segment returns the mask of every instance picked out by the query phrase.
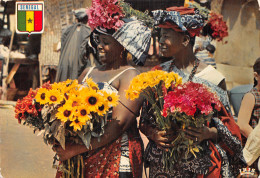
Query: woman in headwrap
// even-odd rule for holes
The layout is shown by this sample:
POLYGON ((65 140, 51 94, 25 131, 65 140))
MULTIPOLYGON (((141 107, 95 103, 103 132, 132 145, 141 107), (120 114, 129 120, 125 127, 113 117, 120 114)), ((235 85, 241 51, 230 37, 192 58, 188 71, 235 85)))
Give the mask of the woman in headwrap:
POLYGON ((113 1, 101 1, 94 1, 90 10, 90 14, 89 18, 90 26, 95 28, 94 33, 99 35, 99 43, 97 47, 99 56, 99 60, 103 66, 86 68, 78 79, 84 84, 85 79, 91 77, 94 81, 98 83, 99 89, 117 92, 119 96, 119 104, 113 108, 109 117, 111 121, 104 127, 104 133, 98 142, 97 138, 91 138, 90 150, 83 145, 66 145, 65 151, 60 147, 54 148, 61 160, 66 160, 78 154, 85 154, 85 177, 141 177, 142 173, 142 154, 143 148, 141 139, 137 127, 136 117, 139 115, 140 108, 142 103, 142 98, 135 101, 126 100, 125 91, 129 86, 130 82, 140 72, 127 64, 127 51, 134 55, 136 62, 141 62, 147 56, 151 35, 151 30, 140 21, 136 20, 121 21, 119 17, 123 13, 118 3, 110 3, 113 1), (96 15, 106 11, 102 8, 107 8, 106 12, 109 12, 109 7, 113 8, 112 14, 108 15, 110 19, 114 23, 111 24, 106 20, 99 24, 99 18, 95 18, 96 15))
POLYGON ((175 165, 174 169, 166 170, 163 168, 162 157, 162 149, 167 150, 167 148, 172 147, 171 143, 176 137, 177 128, 169 132, 159 130, 156 126, 156 122, 149 104, 144 103, 142 110, 140 125, 140 130, 148 137, 150 141, 147 146, 145 153, 145 166, 149 168, 149 177, 232 177, 236 175, 232 170, 232 166, 229 158, 243 159, 241 153, 242 149, 241 142, 241 138, 238 127, 227 112, 226 108, 229 108, 228 98, 225 91, 220 88, 224 82, 221 74, 214 68, 210 68, 205 64, 201 63, 195 56, 193 52, 193 45, 195 36, 198 35, 204 23, 202 17, 197 10, 183 7, 173 7, 166 10, 158 10, 153 12, 156 24, 161 27, 160 42, 160 52, 162 56, 171 60, 153 68, 159 70, 172 71, 179 74, 183 79, 183 81, 192 81, 196 83, 202 83, 210 87, 212 91, 217 93, 223 105, 222 111, 219 113, 219 117, 213 117, 209 123, 201 128, 192 128, 186 129, 186 137, 191 139, 202 147, 203 151, 197 154, 197 157, 191 156, 187 159, 183 159, 175 165))

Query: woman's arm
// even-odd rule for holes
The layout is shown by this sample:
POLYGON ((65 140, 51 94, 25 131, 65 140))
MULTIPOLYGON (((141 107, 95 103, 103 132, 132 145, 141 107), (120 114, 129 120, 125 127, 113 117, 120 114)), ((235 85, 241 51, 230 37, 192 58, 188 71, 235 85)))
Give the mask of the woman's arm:
POLYGON ((252 112, 255 104, 255 98, 253 94, 251 93, 247 93, 246 95, 245 93, 243 100, 242 100, 238 116, 238 120, 237 123, 240 128, 241 133, 247 138, 252 131, 253 129, 249 124, 251 117, 252 112))
POLYGON ((100 141, 99 142, 97 138, 92 138, 91 141, 90 149, 88 149, 83 145, 78 145, 72 144, 66 145, 66 150, 64 150, 60 147, 56 148, 54 148, 54 152, 55 150, 59 156, 61 160, 66 160, 74 156, 88 151, 93 150, 106 145, 119 137, 129 128, 135 123, 136 119, 136 115, 138 115, 141 106, 142 100, 141 98, 133 101, 126 99, 125 94, 125 90, 127 90, 129 86, 130 82, 138 73, 136 70, 129 70, 123 74, 122 80, 120 80, 119 88, 118 93, 120 97, 120 102, 121 102, 126 106, 124 106, 120 103, 115 107, 113 109, 112 116, 113 120, 106 125, 105 130, 105 134, 100 137, 100 141))

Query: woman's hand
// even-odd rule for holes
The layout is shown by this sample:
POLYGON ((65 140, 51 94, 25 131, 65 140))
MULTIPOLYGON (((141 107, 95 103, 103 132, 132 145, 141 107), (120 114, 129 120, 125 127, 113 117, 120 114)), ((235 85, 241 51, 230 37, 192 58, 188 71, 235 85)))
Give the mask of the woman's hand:
POLYGON ((149 138, 154 141, 157 145, 159 147, 163 149, 166 149, 173 146, 171 143, 177 136, 173 133, 176 133, 172 130, 165 131, 161 131, 156 128, 152 128, 150 134, 149 133, 149 138))
POLYGON ((193 140, 194 142, 198 144, 205 140, 212 139, 213 141, 217 140, 217 129, 214 127, 210 128, 206 126, 204 126, 200 128, 191 127, 187 127, 189 128, 185 129, 185 136, 189 139, 193 140))
POLYGON ((72 157, 82 153, 81 150, 81 146, 85 147, 83 146, 85 145, 80 145, 69 143, 70 144, 66 144, 65 149, 65 150, 59 145, 54 145, 52 148, 54 152, 56 152, 59 157, 61 161, 64 161, 68 159, 72 158, 72 157))

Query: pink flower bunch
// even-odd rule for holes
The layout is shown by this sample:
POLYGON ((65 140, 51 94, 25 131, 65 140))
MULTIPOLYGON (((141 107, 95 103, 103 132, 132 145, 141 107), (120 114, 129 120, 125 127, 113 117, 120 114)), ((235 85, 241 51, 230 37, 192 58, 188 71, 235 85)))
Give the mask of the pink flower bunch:
POLYGON ((114 29, 116 30, 120 28, 124 23, 121 19, 125 16, 124 15, 121 7, 118 2, 118 0, 93 0, 91 8, 87 10, 89 20, 88 21, 89 26, 93 29, 99 26, 108 29, 114 29))
POLYGON ((221 107, 221 104, 216 94, 211 92, 208 87, 202 84, 191 82, 187 82, 187 83, 177 86, 174 90, 174 91, 169 92, 164 98, 164 103, 163 116, 166 117, 169 113, 173 113, 177 112, 186 114, 186 115, 195 117, 197 113, 200 114, 208 115, 212 113, 213 113, 214 109, 220 111, 221 107))
POLYGON ((225 21, 223 20, 223 16, 219 14, 214 13, 210 13, 210 17, 208 23, 210 26, 213 32, 211 35, 213 39, 217 39, 218 41, 222 41, 224 37, 228 36, 228 28, 225 21))

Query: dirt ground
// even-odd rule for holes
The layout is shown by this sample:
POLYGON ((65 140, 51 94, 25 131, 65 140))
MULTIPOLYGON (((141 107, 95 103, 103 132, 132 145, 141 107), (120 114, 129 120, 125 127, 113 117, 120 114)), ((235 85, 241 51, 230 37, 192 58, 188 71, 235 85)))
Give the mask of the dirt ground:
POLYGON ((37 134, 33 134, 33 129, 23 125, 18 124, 17 120, 14 117, 14 107, 10 105, 2 106, 0 104, 0 174, 0 178, 4 177, 5 178, 55 178, 56 169, 52 168, 52 164, 54 153, 51 148, 44 143, 41 136, 37 136, 37 134))

